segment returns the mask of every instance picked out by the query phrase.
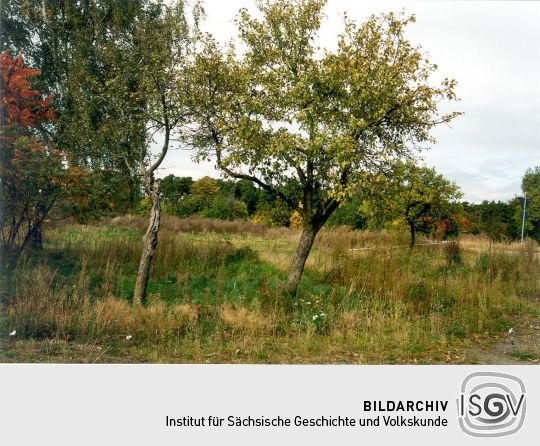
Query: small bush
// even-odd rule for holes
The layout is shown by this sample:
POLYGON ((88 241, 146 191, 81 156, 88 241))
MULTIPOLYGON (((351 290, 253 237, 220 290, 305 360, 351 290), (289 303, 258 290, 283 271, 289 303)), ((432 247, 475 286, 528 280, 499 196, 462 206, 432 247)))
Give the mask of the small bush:
POLYGON ((454 240, 447 242, 444 246, 444 251, 446 259, 447 264, 448 268, 462 265, 463 262, 462 258, 462 254, 460 246, 458 240, 454 240))
POLYGON ((237 248, 227 254, 224 259, 224 265, 227 266, 241 262, 246 261, 254 261, 258 259, 257 253, 249 247, 245 246, 243 247, 237 248))

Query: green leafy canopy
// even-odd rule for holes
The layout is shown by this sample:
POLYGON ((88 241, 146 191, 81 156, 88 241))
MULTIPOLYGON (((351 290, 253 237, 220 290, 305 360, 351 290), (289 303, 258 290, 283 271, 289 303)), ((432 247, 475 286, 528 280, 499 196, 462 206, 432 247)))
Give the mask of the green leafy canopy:
POLYGON ((322 50, 315 45, 323 14, 324 0, 277 1, 258 1, 262 18, 256 18, 243 8, 237 19, 242 52, 236 51, 232 44, 223 52, 211 38, 207 38, 203 53, 198 56, 193 76, 199 87, 195 108, 200 104, 194 141, 198 160, 216 156, 218 166, 228 175, 252 181, 265 189, 273 191, 301 213, 305 222, 317 226, 321 225, 349 193, 359 184, 366 173, 381 171, 403 158, 412 158, 422 145, 434 142, 429 132, 435 125, 449 122, 460 113, 441 114, 437 108, 442 100, 455 100, 455 80, 445 79, 438 87, 431 84, 430 77, 437 68, 417 46, 413 46, 404 36, 406 27, 415 20, 413 16, 389 13, 371 17, 360 26, 347 18, 335 51, 322 50), (295 192, 290 192, 291 182, 296 185, 295 192))

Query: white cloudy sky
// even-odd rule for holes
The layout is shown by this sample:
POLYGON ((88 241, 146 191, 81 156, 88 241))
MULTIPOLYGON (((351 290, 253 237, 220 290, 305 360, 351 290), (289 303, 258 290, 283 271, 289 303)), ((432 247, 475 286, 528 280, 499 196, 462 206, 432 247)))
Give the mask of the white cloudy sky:
MULTIPOLYGON (((342 27, 343 12, 347 11, 349 17, 360 22, 373 13, 403 10, 416 14, 417 21, 408 28, 408 37, 413 43, 420 44, 438 66, 441 75, 455 78, 458 82, 457 94, 462 101, 452 104, 452 109, 466 113, 454 121, 451 127, 438 128, 433 132, 438 141, 424 156, 424 161, 461 186, 467 201, 480 201, 484 199, 506 200, 520 193, 520 180, 526 168, 540 164, 540 2, 444 1, 361 1, 329 0, 325 11, 326 19, 321 28, 320 41, 321 46, 332 48, 342 27)), ((237 35, 233 20, 240 7, 255 8, 254 0, 205 0, 207 20, 205 27, 220 41, 225 42, 237 35)), ((194 164, 186 150, 174 150, 168 154, 160 173, 199 178, 205 175, 220 176, 211 163, 194 164)))

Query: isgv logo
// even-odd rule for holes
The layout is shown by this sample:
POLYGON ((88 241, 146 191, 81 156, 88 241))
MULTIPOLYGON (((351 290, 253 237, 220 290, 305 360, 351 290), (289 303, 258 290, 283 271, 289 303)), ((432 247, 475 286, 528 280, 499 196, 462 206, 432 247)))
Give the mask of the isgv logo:
POLYGON ((516 376, 495 372, 476 372, 467 376, 462 384, 460 396, 457 400, 459 423, 462 430, 469 435, 477 437, 498 437, 513 434, 521 428, 524 422, 526 411, 526 391, 523 381, 516 376))

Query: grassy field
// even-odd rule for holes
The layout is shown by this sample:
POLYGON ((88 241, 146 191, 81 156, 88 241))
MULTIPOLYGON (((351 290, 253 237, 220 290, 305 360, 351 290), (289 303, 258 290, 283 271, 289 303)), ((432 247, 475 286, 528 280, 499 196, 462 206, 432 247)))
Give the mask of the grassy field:
POLYGON ((0 362, 136 362, 227 363, 409 363, 413 364, 505 362, 536 363, 539 358, 540 262, 538 245, 532 241, 522 244, 494 244, 481 237, 460 238, 459 243, 419 246, 409 254, 406 235, 360 232, 339 228, 323 231, 316 239, 296 301, 282 296, 286 270, 300 232, 243 222, 221 222, 213 220, 165 218, 149 286, 150 298, 147 306, 135 307, 130 304, 146 219, 127 216, 93 225, 67 225, 47 230, 45 250, 25 257, 14 274, 2 279, 2 311, 0 317, 0 362))

